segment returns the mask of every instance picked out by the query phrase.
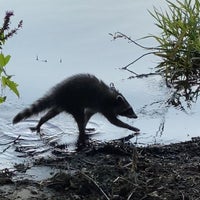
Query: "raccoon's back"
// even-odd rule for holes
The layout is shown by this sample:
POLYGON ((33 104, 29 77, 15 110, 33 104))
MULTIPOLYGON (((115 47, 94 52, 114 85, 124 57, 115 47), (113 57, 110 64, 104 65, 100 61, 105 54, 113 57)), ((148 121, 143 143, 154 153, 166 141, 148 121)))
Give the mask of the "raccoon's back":
POLYGON ((43 111, 52 107, 65 111, 69 112, 78 108, 93 108, 96 110, 103 110, 106 105, 109 106, 109 102, 113 97, 113 91, 102 81, 98 79, 94 76, 89 74, 79 74, 68 78, 58 84, 49 91, 46 95, 35 102, 29 107, 25 109, 16 115, 13 120, 13 123, 16 123, 33 115, 35 115, 43 111))
POLYGON ((83 106, 85 107, 94 105, 100 102, 107 96, 109 95, 110 91, 109 87, 102 81, 98 79, 94 76, 89 74, 79 74, 66 79, 57 85, 52 89, 52 96, 54 96, 56 103, 56 104, 66 106, 72 106, 74 105, 79 106, 83 106))

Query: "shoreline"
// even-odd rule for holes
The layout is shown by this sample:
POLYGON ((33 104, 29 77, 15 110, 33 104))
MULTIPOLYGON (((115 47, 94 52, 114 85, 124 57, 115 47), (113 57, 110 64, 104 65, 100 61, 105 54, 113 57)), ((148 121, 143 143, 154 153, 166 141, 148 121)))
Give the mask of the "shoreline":
POLYGON ((105 143, 93 143, 88 147, 82 151, 67 155, 59 152, 55 158, 43 159, 34 161, 33 166, 49 166, 60 171, 44 181, 37 181, 24 179, 20 180, 14 180, 16 174, 5 170, 0 172, 0 199, 10 200, 47 199, 57 200, 72 199, 117 199, 122 200, 129 199, 142 199, 146 200, 151 199, 199 199, 200 189, 200 138, 198 137, 188 141, 167 145, 140 147, 136 147, 128 142, 116 141, 105 143))

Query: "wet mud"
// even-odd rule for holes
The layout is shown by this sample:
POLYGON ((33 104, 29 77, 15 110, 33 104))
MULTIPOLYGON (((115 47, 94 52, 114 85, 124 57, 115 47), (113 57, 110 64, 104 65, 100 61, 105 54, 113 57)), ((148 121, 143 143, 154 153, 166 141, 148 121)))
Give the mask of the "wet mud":
POLYGON ((200 138, 196 137, 190 141, 168 145, 156 145, 144 147, 138 147, 127 141, 120 140, 112 141, 107 143, 91 142, 89 146, 79 152, 68 153, 62 151, 62 147, 53 150, 55 156, 46 159, 42 158, 35 159, 31 167, 43 166, 47 166, 58 171, 48 178, 41 181, 26 179, 16 179, 17 172, 26 173, 28 166, 21 164, 15 166, 15 170, 12 171, 5 169, 0 172, 0 199, 9 200, 43 200, 47 199, 56 200, 73 199, 77 200, 86 199, 90 200, 94 199, 131 200, 159 200, 164 199, 169 200, 174 199, 195 200, 200 199, 200 138))

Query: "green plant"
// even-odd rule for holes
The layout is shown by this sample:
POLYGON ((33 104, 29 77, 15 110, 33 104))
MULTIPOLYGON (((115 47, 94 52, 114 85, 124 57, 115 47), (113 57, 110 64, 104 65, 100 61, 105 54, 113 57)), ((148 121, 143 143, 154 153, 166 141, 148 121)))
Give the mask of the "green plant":
POLYGON ((175 4, 167 0, 169 11, 162 12, 154 8, 154 12, 150 12, 156 21, 156 26, 161 29, 161 33, 159 36, 151 35, 159 44, 159 46, 154 54, 162 58, 160 63, 156 67, 156 71, 163 74, 168 84, 176 84, 181 81, 197 82, 195 81, 200 78, 200 4, 199 0, 187 0, 181 1, 177 0, 175 4))
POLYGON ((3 25, 0 29, 0 51, 1 49, 0 58, 0 79, 1 87, 0 100, 0 104, 4 102, 6 100, 6 96, 4 94, 4 89, 7 87, 19 97, 19 93, 17 88, 18 84, 13 81, 12 80, 12 75, 8 75, 6 72, 6 66, 8 63, 11 57, 10 55, 4 55, 2 51, 2 47, 8 39, 9 38, 16 34, 18 30, 22 27, 22 21, 20 21, 17 27, 18 28, 10 29, 10 20, 12 15, 13 17, 14 13, 9 11, 5 14, 3 25))
POLYGON ((153 12, 149 11, 150 15, 155 19, 156 25, 162 32, 158 35, 149 35, 140 39, 154 38, 159 45, 155 47, 146 47, 141 45, 126 35, 120 32, 116 32, 115 34, 111 34, 114 40, 118 38, 123 38, 136 45, 148 51, 148 52, 142 55, 127 65, 121 68, 130 72, 134 75, 130 78, 140 78, 147 77, 150 75, 162 75, 166 81, 166 85, 171 88, 173 88, 173 92, 171 98, 166 102, 176 107, 181 105, 181 98, 186 102, 189 108, 192 102, 195 102, 200 94, 200 0, 182 0, 184 1, 177 0, 172 2, 168 0, 166 0, 168 7, 167 11, 158 10, 155 6, 153 12), (160 61, 154 69, 154 72, 146 74, 138 74, 129 68, 129 67, 140 59, 151 54, 158 56, 160 61))

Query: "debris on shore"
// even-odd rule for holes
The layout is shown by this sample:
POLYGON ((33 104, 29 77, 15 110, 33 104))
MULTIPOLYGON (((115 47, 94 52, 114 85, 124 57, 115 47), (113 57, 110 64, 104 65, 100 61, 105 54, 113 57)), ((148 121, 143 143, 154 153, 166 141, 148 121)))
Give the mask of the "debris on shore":
MULTIPOLYGON (((55 151, 56 157, 49 159, 39 159, 34 162, 33 166, 48 166, 60 170, 49 178, 42 181, 29 180, 25 179, 19 180, 14 180, 15 172, 5 169, 0 172, 0 199, 11 200, 31 200, 35 199, 40 200, 48 199, 55 200, 73 199, 77 200, 86 199, 90 200, 94 199, 105 200, 129 200, 133 199, 148 200, 156 200, 171 199, 176 200, 183 199, 187 200, 199 199, 200 189, 200 138, 196 137, 190 141, 167 145, 159 145, 143 147, 137 147, 129 142, 115 141, 103 143, 94 143, 80 152, 76 152, 69 154, 59 153, 55 151)), ((23 166, 18 170, 22 170, 23 166)))

